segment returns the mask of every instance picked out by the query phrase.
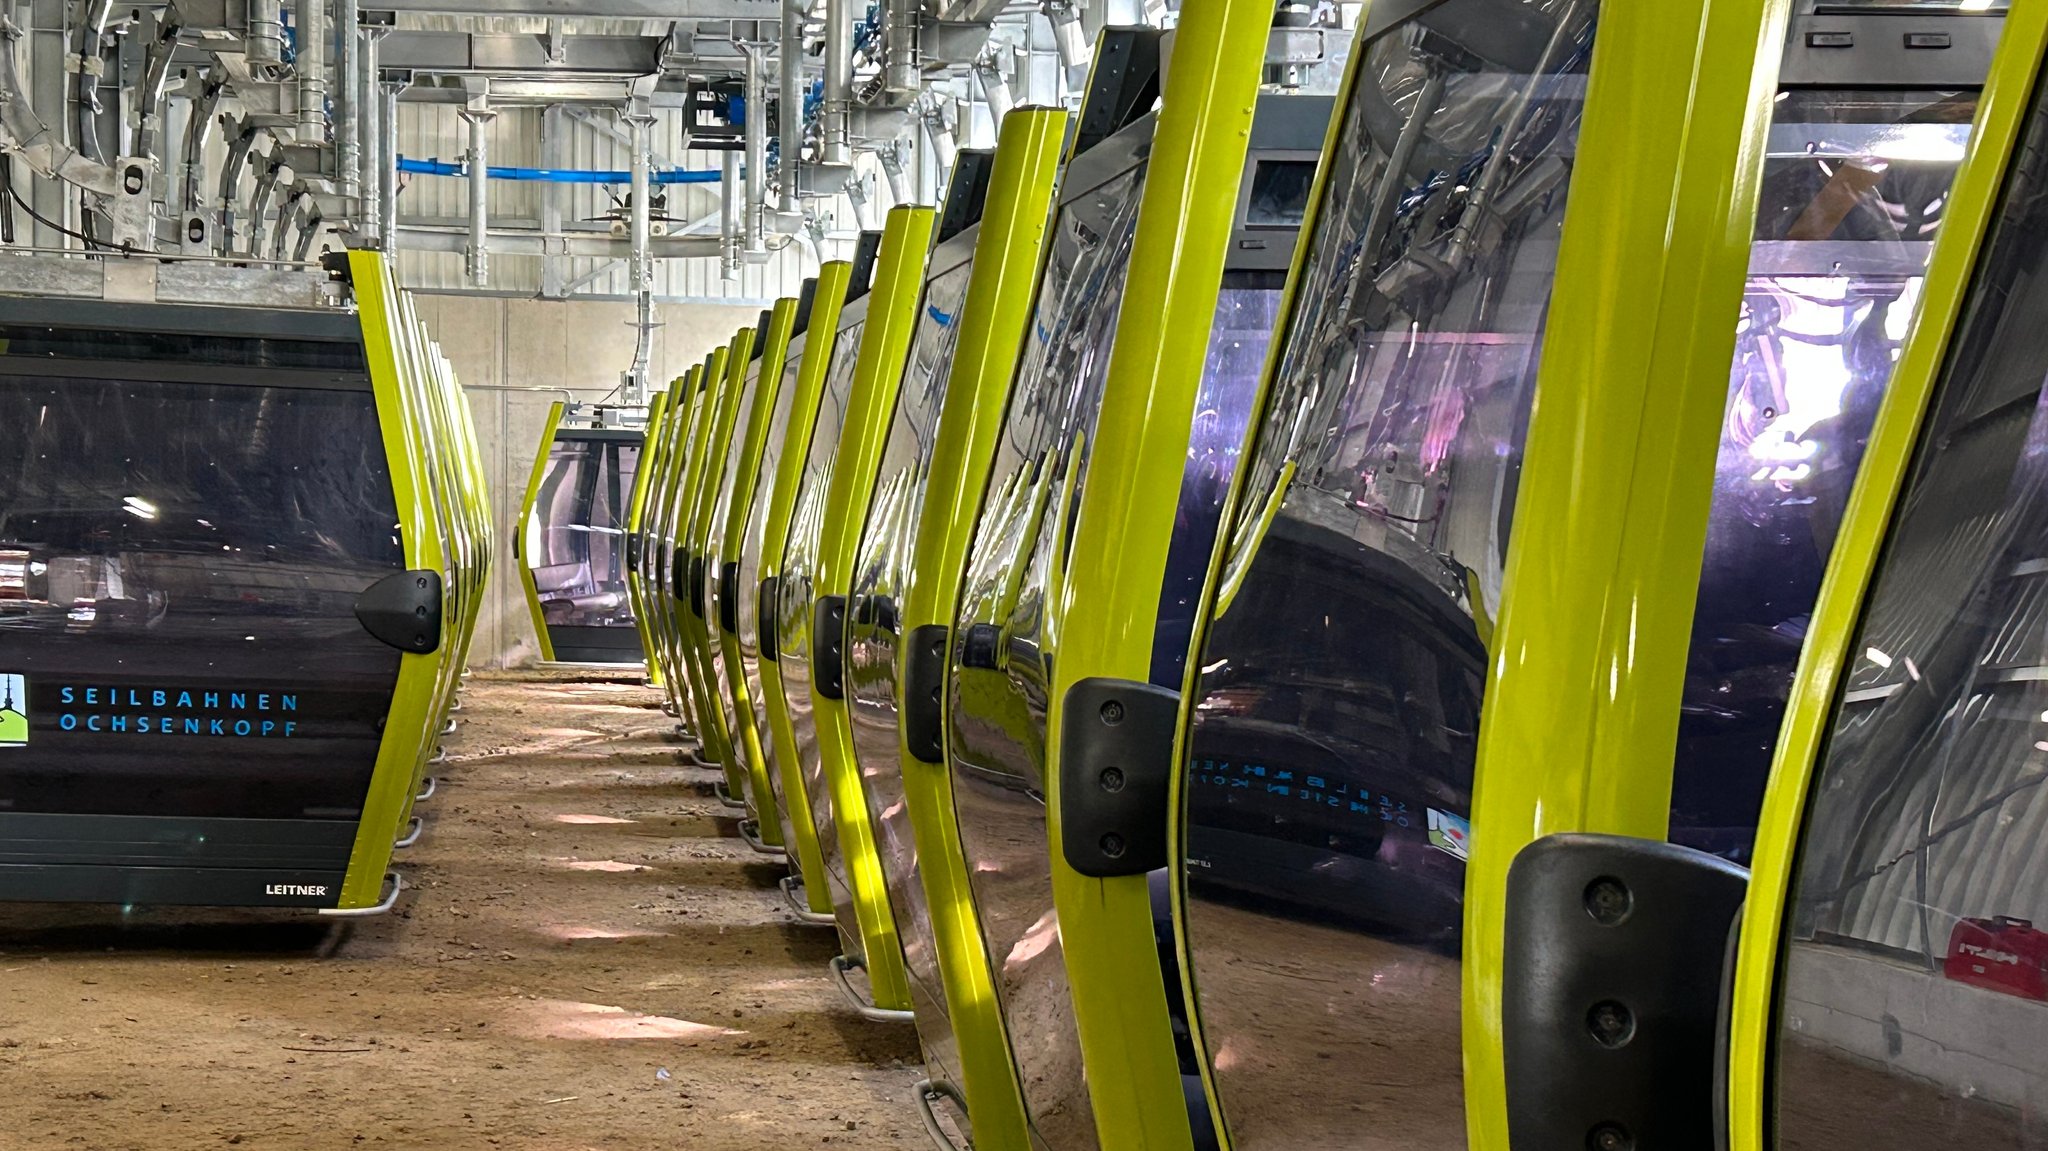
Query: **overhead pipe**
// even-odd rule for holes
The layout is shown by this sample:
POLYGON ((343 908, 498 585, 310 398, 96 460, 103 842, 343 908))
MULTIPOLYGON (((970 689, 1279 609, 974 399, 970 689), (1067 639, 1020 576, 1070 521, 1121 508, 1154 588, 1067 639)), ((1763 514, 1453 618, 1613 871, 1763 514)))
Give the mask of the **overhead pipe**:
POLYGON ((298 75, 299 110, 299 142, 320 145, 327 141, 327 114, 328 82, 327 55, 330 43, 326 6, 327 0, 298 0, 298 20, 296 54, 294 65, 298 75))
POLYGON ((746 45, 745 102, 745 212, 743 232, 744 251, 751 254, 766 253, 765 242, 767 124, 764 65, 760 46, 746 45))
POLYGON ((398 98, 405 85, 397 82, 378 81, 379 109, 377 121, 380 134, 378 184, 377 191, 380 201, 378 213, 382 225, 386 252, 396 252, 399 233, 397 203, 399 191, 398 180, 398 98))
MULTIPOLYGON (((488 179, 576 184, 630 184, 634 176, 630 170, 584 170, 488 166, 486 170, 488 179)), ((473 175, 469 164, 434 160, 423 160, 400 156, 397 161, 396 170, 410 174, 457 177, 469 177, 473 175)), ((708 170, 669 169, 650 173, 650 182, 656 186, 720 182, 721 172, 708 170)))
POLYGON ((263 78, 272 75, 283 66, 283 15, 282 0, 248 0, 245 30, 245 58, 252 71, 263 78))
POLYGON ((798 174, 801 160, 803 109, 802 80, 802 28, 806 9, 805 0, 785 0, 782 9, 782 23, 778 59, 779 108, 778 178, 780 185, 779 209, 786 214, 799 211, 798 174))
POLYGON ((359 32, 360 16, 359 0, 336 0, 334 39, 336 47, 334 98, 334 131, 336 150, 337 190, 341 196, 353 200, 361 196, 361 139, 362 117, 359 110, 361 52, 359 32))
POLYGON ((739 280, 741 230, 738 218, 742 205, 734 195, 737 182, 738 153, 728 150, 721 153, 721 162, 724 176, 720 186, 720 248, 721 280, 731 282, 739 280))
POLYGON ((820 121, 821 159, 826 166, 849 167, 852 162, 850 118, 852 102, 852 32, 853 14, 851 0, 826 0, 825 59, 825 79, 820 121))
POLYGON ((651 346, 654 325, 652 311, 652 263, 649 256, 651 232, 651 140, 654 117, 644 109, 627 116, 630 129, 632 161, 630 241, 631 245, 630 274, 636 296, 637 310, 635 353, 627 383, 627 404, 644 403, 650 380, 651 346))
POLYGON ((489 285, 488 212, 488 129, 497 114, 483 108, 463 108, 459 114, 469 125, 469 144, 467 160, 470 199, 469 212, 470 243, 466 255, 467 273, 473 285, 484 288, 489 285))
POLYGON ((916 0, 881 0, 883 8, 883 75, 885 89, 895 106, 901 106, 916 97, 922 87, 921 4, 916 0))
POLYGON ((357 79, 358 105, 362 118, 358 181, 361 201, 360 218, 362 230, 374 243, 383 243, 385 223, 382 213, 382 172, 386 161, 383 153, 382 104, 379 91, 378 74, 383 32, 379 29, 359 29, 359 75, 357 79))

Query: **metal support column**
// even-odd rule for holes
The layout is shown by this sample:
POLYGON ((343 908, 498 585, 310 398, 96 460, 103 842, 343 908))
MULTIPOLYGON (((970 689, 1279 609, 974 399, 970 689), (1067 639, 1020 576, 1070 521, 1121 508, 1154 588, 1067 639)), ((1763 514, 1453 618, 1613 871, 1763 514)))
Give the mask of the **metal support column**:
POLYGON ((778 178, 780 182, 780 211, 793 214, 799 210, 798 181, 803 113, 802 74, 802 39, 803 11, 802 0, 785 0, 782 9, 781 39, 778 56, 780 98, 778 178))
POLYGON ((740 229, 738 217, 741 207, 741 198, 736 192, 735 186, 738 180, 738 153, 728 150, 721 153, 722 177, 720 187, 720 249, 721 281, 734 282, 739 279, 740 255, 740 229))
MULTIPOLYGON (((566 278, 565 257, 554 250, 555 238, 563 234, 564 204, 569 194, 568 185, 548 183, 541 188, 541 228, 547 248, 543 253, 541 261, 542 282, 541 293, 544 298, 557 299, 565 297, 566 278)), ((556 170, 567 166, 566 140, 562 105, 554 104, 543 108, 541 122, 541 154, 543 167, 556 170)))
POLYGON ((765 90, 765 67, 761 46, 749 44, 745 47, 746 59, 745 97, 746 114, 745 127, 744 250, 750 254, 766 253, 763 238, 767 174, 766 170, 767 122, 765 90))
POLYGON ((651 149, 654 118, 645 108, 637 108, 627 117, 632 139, 631 278, 637 303, 635 356, 626 382, 625 403, 629 406, 644 404, 648 395, 653 327, 652 304, 652 262, 649 255, 651 224, 651 149))
POLYGON ((489 284, 488 213, 488 187, 489 126, 497 114, 486 107, 473 104, 461 110, 460 115, 468 125, 469 145, 466 161, 470 197, 469 242, 466 252, 466 270, 472 285, 486 288, 489 284))
POLYGON ((398 116, 399 96, 406 84, 398 82, 385 82, 380 80, 378 85, 380 106, 378 125, 382 142, 379 151, 378 191, 381 201, 379 215, 383 230, 385 250, 389 253, 397 252, 399 235, 397 202, 399 191, 397 164, 398 156, 398 116))
POLYGON ((297 49, 294 66, 299 78, 298 140, 302 143, 321 145, 327 140, 328 53, 331 46, 326 6, 327 0, 299 0, 298 9, 297 49))
POLYGON ((852 40, 854 13, 850 0, 826 0, 825 58, 824 63, 825 78, 821 118, 822 164, 844 167, 852 164, 850 129, 852 94, 852 40))
MULTIPOLYGON (((346 199, 353 200, 361 196, 361 132, 363 120, 360 109, 362 51, 358 28, 360 19, 359 0, 336 0, 334 39, 337 47, 334 93, 337 192, 346 199)), ((363 213, 351 206, 351 215, 359 222, 363 213)))

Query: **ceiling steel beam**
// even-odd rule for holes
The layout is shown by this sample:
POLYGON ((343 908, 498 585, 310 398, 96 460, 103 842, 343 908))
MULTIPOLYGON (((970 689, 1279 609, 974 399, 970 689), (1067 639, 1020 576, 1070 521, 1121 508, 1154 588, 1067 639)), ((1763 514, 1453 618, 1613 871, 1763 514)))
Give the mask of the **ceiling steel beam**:
POLYGON ((570 35, 551 42, 539 35, 412 31, 389 33, 382 46, 379 66, 386 69, 437 72, 497 72, 646 75, 660 71, 665 40, 657 37, 597 36, 570 35))
MULTIPOLYGON (((605 235, 571 235, 547 236, 538 232, 491 230, 486 237, 486 246, 492 254, 541 256, 551 251, 561 256, 622 259, 631 255, 631 243, 605 235)), ((405 250, 462 253, 469 242, 467 229, 427 227, 403 224, 398 226, 398 247, 405 250)), ((718 238, 662 237, 650 240, 650 258, 671 259, 717 257, 721 251, 718 238)))
POLYGON ((666 21, 779 20, 781 7, 777 0, 364 0, 364 12, 490 16, 519 16, 666 21))

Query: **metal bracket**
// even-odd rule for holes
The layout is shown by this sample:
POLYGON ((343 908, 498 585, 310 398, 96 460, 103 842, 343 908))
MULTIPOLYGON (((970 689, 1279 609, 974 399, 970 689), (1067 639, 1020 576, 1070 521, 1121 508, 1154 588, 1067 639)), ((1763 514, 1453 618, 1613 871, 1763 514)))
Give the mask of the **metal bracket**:
POLYGON ((692 614, 701 620, 705 618, 704 590, 706 562, 703 556, 692 555, 687 576, 689 583, 687 591, 687 602, 692 614))
POLYGON ((740 820, 738 826, 739 835, 754 852, 772 857, 787 858, 786 848, 767 844, 761 835, 759 821, 754 819, 740 820))
POLYGON ((1659 841, 1595 834, 1558 834, 1535 841, 1516 855, 1507 877, 1502 1020, 1510 1140, 1516 1147, 1651 1147, 1710 1151, 1714 1142, 1715 1056, 1726 939, 1747 890, 1748 871, 1716 856, 1659 841))
POLYGON ((920 761, 936 765, 945 763, 944 694, 948 669, 949 629, 944 624, 929 624, 913 629, 907 641, 901 712, 906 748, 920 761))
MULTIPOLYGON (((641 565, 642 553, 642 535, 638 532, 627 533, 625 541, 626 565, 629 570, 645 575, 646 574, 641 565)), ((516 546, 521 534, 516 531, 513 535, 516 546)), ((517 547, 515 546, 515 558, 517 558, 517 547)))
POLYGON ((776 610, 780 579, 771 576, 760 580, 757 609, 758 643, 760 661, 773 664, 779 660, 779 651, 776 639, 776 610))
POLYGON ((875 1022, 892 1023, 915 1023, 915 1014, 911 1011, 877 1007, 853 986, 849 972, 856 968, 865 970, 863 963, 840 954, 829 961, 829 968, 833 979, 842 996, 861 1017, 875 1022))
POLYGON ((846 626, 846 600, 844 596, 819 596, 815 606, 812 652, 813 687, 817 694, 828 699, 839 700, 844 698, 844 641, 846 626))
POLYGON ((417 793, 414 799, 415 803, 425 802, 433 798, 438 789, 438 777, 428 776, 423 779, 423 789, 417 793))
POLYGON ((795 875, 787 875, 780 880, 778 885, 791 909, 804 924, 822 926, 836 926, 837 920, 833 914, 812 911, 805 896, 801 894, 804 887, 801 878, 795 875))
POLYGON ((347 919, 373 917, 390 913, 404 888, 402 877, 397 871, 387 871, 385 878, 390 890, 377 904, 367 908, 349 909, 318 909, 317 914, 322 917, 347 919))
POLYGON ((747 810, 748 806, 744 800, 732 796, 727 789, 724 780, 714 783, 713 789, 716 799, 725 807, 736 810, 747 810))
POLYGON ((1070 866, 1085 876, 1100 878, 1141 875, 1168 865, 1169 792, 1173 769, 1172 755, 1179 716, 1179 692, 1147 683, 1107 678, 1088 678, 1069 687, 1064 699, 1059 772, 1062 851, 1070 866))
POLYGON ((952 1084, 926 1079, 914 1086, 913 1093, 927 1134, 938 1151, 972 1151, 971 1136, 965 1144, 954 1140, 941 1123, 934 1105, 941 1099, 951 1101, 964 1116, 967 1112, 966 1102, 960 1090, 952 1084))
POLYGON ((416 845, 422 837, 424 830, 424 821, 422 817, 415 816, 410 820, 407 833, 393 843, 394 849, 405 849, 416 845))
POLYGON ((358 596, 354 605, 355 616, 366 631, 381 642, 405 652, 430 653, 438 648, 441 636, 443 601, 441 575, 433 570, 413 570, 393 573, 375 582, 358 596))

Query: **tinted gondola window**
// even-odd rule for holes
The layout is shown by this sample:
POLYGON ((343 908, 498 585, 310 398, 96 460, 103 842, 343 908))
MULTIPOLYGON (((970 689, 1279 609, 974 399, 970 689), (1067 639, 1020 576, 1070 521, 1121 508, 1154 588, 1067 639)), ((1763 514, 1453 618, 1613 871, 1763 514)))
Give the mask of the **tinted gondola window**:
POLYGON ((1055 909, 1044 811, 1045 725, 1052 653, 1045 611, 1049 577, 1071 543, 1071 513, 1085 471, 1133 244, 1145 170, 1143 161, 1063 201, 1048 242, 1050 249, 969 555, 952 659, 949 746, 963 852, 976 863, 970 877, 986 947, 996 964, 995 977, 1034 1130, 1051 1145, 1066 1148, 1095 1147, 1096 1132, 1081 1063, 1055 909))
POLYGON ((1460 936, 1476 740, 1487 657, 1583 103, 1596 4, 1570 1, 1450 0, 1366 43, 1341 120, 1274 386, 1255 422, 1244 495, 1227 544, 1216 611, 1202 643, 1185 781, 1186 935, 1206 1051, 1224 1117, 1238 1151, 1339 1151, 1386 1129, 1417 1145, 1461 1146, 1460 936))
POLYGON ((633 627, 634 619, 625 581, 625 511, 632 489, 641 445, 618 438, 562 434, 549 447, 549 460, 532 516, 525 528, 527 535, 526 559, 532 570, 546 623, 551 627, 633 627))
POLYGON ((1774 108, 1759 215, 1738 331, 1680 721, 1672 809, 1672 840, 1747 863, 1770 762, 1811 611, 1873 420, 1916 308, 1922 275, 1968 135, 1976 100, 1969 94, 1792 90, 1774 108))
POLYGON ((918 870, 917 847, 901 771, 896 697, 899 611, 911 579, 916 536, 941 409, 961 328, 961 312, 973 268, 968 261, 928 281, 856 563, 847 654, 848 700, 855 753, 913 989, 919 1030, 930 1058, 957 1076, 938 963, 938 950, 918 870))
POLYGON ((2048 314, 2048 104, 2029 123, 1950 345, 1928 424, 1877 569, 1826 748, 1811 788, 1786 924, 1775 1059, 1779 1146, 1891 1148, 2048 1148, 2048 736, 2048 362, 2041 336, 2048 314))
POLYGON ((0 619, 0 676, 10 677, 28 738, 0 748, 0 812, 348 819, 360 811, 397 674, 400 653, 372 638, 353 617, 355 600, 370 585, 405 566, 376 406, 366 381, 357 390, 0 374, 0 619))

